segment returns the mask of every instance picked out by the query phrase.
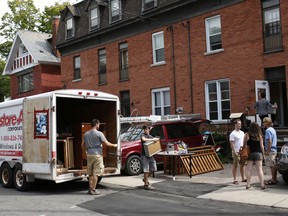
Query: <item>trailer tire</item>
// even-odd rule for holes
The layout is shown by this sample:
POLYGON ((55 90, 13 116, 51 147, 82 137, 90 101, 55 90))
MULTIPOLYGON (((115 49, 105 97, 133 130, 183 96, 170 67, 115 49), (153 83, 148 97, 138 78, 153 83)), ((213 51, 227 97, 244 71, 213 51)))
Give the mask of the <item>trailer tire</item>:
POLYGON ((31 184, 26 181, 26 176, 27 175, 23 174, 22 170, 22 166, 21 164, 17 164, 15 165, 14 174, 14 183, 16 190, 20 191, 24 191, 28 189, 30 185, 31 184))
POLYGON ((12 188, 14 186, 13 177, 13 169, 8 165, 10 164, 4 163, 1 167, 0 169, 1 183, 2 184, 4 188, 12 188))
POLYGON ((288 184, 288 171, 284 172, 282 174, 283 181, 287 184, 288 184))
POLYGON ((125 172, 126 174, 131 176, 136 175, 137 175, 141 174, 143 169, 141 159, 138 155, 133 155, 129 157, 125 165, 125 172))

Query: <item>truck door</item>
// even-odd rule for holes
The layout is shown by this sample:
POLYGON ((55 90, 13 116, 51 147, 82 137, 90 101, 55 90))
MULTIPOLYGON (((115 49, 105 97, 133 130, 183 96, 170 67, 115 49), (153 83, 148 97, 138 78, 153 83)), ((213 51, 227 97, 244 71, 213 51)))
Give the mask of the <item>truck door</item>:
POLYGON ((34 99, 25 99, 23 102, 23 168, 22 166, 23 173, 32 173, 51 174, 51 165, 49 160, 50 152, 49 140, 51 132, 50 129, 52 125, 50 125, 51 119, 50 112, 51 114, 50 105, 50 97, 44 97, 46 98, 34 99))
MULTIPOLYGON (((261 92, 265 92, 266 94, 266 100, 269 100, 270 102, 270 94, 269 85, 268 81, 264 80, 255 80, 255 87, 256 101, 257 101, 261 98, 260 96, 261 92)), ((260 119, 258 114, 256 114, 256 121, 260 126, 261 124, 261 119, 260 119)))

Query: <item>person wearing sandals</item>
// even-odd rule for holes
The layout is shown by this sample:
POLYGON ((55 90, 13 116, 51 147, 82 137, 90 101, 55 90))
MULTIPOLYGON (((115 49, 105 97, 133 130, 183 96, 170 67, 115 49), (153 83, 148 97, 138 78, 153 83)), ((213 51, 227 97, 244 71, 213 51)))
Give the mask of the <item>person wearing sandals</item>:
POLYGON ((242 182, 246 182, 247 181, 244 176, 244 166, 246 162, 247 161, 244 161, 240 160, 240 156, 239 153, 240 149, 243 145, 244 133, 241 129, 241 121, 240 119, 236 119, 233 121, 234 125, 234 129, 231 133, 229 137, 229 140, 232 152, 233 164, 232 172, 233 178, 233 184, 238 184, 238 182, 236 178, 237 172, 237 168, 239 164, 240 166, 240 172, 242 180, 242 182))
POLYGON ((277 135, 275 130, 273 127, 272 119, 268 117, 265 117, 263 121, 264 127, 266 128, 265 135, 265 165, 270 167, 271 172, 271 176, 272 176, 271 180, 266 181, 265 184, 271 185, 276 184, 277 184, 277 176, 276 159, 275 161, 277 154, 277 135))
POLYGON ((149 134, 150 128, 146 125, 144 125, 143 128, 144 131, 141 136, 142 149, 142 153, 141 157, 144 175, 144 177, 142 180, 144 183, 144 189, 153 189, 153 188, 149 182, 149 178, 153 173, 157 171, 157 167, 156 162, 153 156, 149 157, 145 155, 144 147, 144 143, 148 141, 157 141, 158 139, 159 138, 154 138, 153 136, 149 134))
POLYGON ((261 186, 262 191, 263 190, 267 188, 266 187, 264 183, 264 176, 262 168, 262 163, 264 155, 264 149, 263 140, 261 132, 261 128, 259 126, 256 122, 254 122, 250 124, 248 132, 245 134, 244 139, 244 143, 243 145, 248 147, 248 152, 250 152, 248 156, 247 162, 246 173, 247 182, 246 189, 249 189, 251 186, 251 173, 253 164, 255 161, 258 176, 261 186))

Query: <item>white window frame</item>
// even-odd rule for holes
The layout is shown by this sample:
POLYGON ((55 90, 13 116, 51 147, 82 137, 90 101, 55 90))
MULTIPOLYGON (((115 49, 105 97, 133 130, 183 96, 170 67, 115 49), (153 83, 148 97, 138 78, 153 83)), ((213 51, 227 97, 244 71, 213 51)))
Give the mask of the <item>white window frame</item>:
POLYGON ((154 89, 151 91, 152 105, 152 114, 155 115, 156 115, 155 109, 158 108, 162 109, 161 110, 161 115, 171 114, 170 113, 171 104, 170 95, 170 88, 168 87, 164 88, 154 89), (160 106, 156 106, 155 101, 155 95, 156 93, 160 93, 160 106), (165 92, 169 92, 169 103, 165 104, 165 100, 164 95, 165 92), (169 113, 165 113, 165 108, 169 108, 169 113))
POLYGON ((96 29, 100 27, 99 25, 100 23, 99 8, 97 7, 93 8, 90 11, 90 30, 92 30, 96 29), (95 22, 95 25, 92 24, 95 22))
POLYGON ((81 58, 80 56, 76 56, 73 58, 74 62, 74 69, 73 78, 74 82, 76 80, 80 80, 81 78, 81 58), (75 76, 77 75, 80 77, 75 76))
POLYGON ((206 38, 206 41, 207 53, 217 52, 222 51, 224 50, 222 46, 223 42, 222 44, 222 34, 221 23, 221 19, 220 15, 215 15, 217 16, 210 17, 205 19, 206 38), (215 36, 217 35, 221 35, 221 48, 212 50, 210 38, 211 36, 215 36), (220 32, 214 33, 210 33, 210 21, 215 20, 216 18, 218 23, 219 21, 220 32))
POLYGON ((75 35, 75 29, 74 18, 72 17, 68 18, 66 20, 66 32, 65 30, 66 34, 66 39, 69 39, 74 37, 75 35), (68 31, 71 31, 71 36, 68 36, 68 31), (70 22, 71 19, 71 24, 70 22))
POLYGON ((219 79, 221 80, 217 80, 207 81, 205 83, 205 95, 206 113, 206 118, 216 122, 227 121, 227 119, 222 117, 222 102, 229 101, 230 108, 229 108, 231 113, 231 93, 230 80, 228 79, 219 79), (229 88, 229 99, 222 99, 222 95, 220 83, 222 82, 228 82, 229 88), (218 119, 211 119, 210 114, 210 108, 209 103, 212 102, 216 102, 217 104, 217 111, 218 119), (216 83, 216 90, 215 95, 216 93, 216 99, 212 100, 209 99, 209 84, 214 84, 212 83, 216 83))
POLYGON ((158 3, 158 0, 142 0, 142 10, 143 12, 147 10, 153 9, 153 8, 157 7, 158 3), (147 7, 147 5, 151 2, 153 2, 153 6, 147 7))
POLYGON ((153 65, 164 64, 165 64, 165 47, 164 32, 162 31, 155 33, 152 34, 152 41, 153 57, 153 65), (164 53, 163 52, 164 58, 164 59, 160 61, 157 61, 157 55, 156 51, 160 49, 163 49, 164 53), (162 35, 162 41, 157 41, 158 38, 159 40, 159 35, 162 35), (156 42, 160 42, 160 46, 158 45, 159 46, 158 48, 156 42))
POLYGON ((110 23, 113 23, 118 21, 122 19, 121 4, 121 0, 110 0, 110 23), (120 17, 116 20, 112 20, 114 16, 118 16, 120 17), (113 13, 117 14, 113 16, 113 13))

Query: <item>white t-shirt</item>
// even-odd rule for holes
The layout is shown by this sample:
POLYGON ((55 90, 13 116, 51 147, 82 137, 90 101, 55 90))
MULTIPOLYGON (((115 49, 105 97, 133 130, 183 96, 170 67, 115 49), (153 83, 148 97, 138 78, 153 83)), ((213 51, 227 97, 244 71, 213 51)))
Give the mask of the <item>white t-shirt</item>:
POLYGON ((244 132, 240 130, 239 131, 233 130, 231 134, 230 133, 229 141, 234 141, 235 147, 235 151, 238 152, 239 152, 240 149, 243 145, 244 136, 244 132))

